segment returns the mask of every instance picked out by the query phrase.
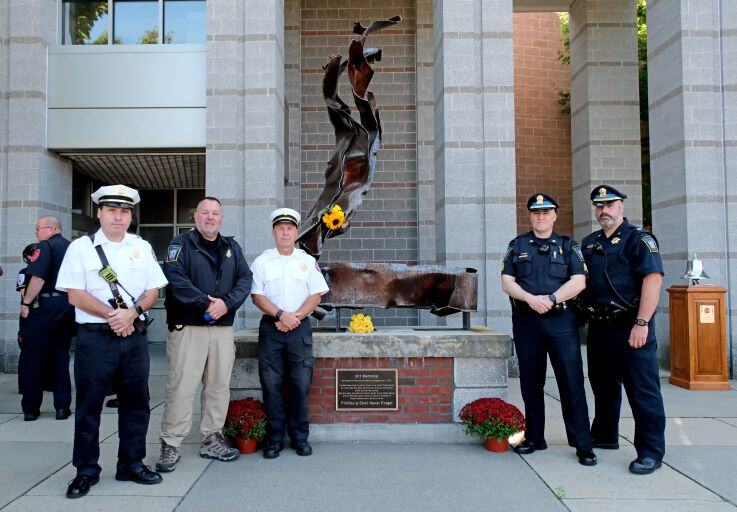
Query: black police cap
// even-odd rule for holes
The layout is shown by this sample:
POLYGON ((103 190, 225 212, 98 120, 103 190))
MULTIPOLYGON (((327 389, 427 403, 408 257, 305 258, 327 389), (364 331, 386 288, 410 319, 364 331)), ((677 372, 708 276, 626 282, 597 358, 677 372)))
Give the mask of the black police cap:
POLYGON ((602 185, 595 187, 592 191, 590 196, 591 200, 594 205, 600 204, 604 204, 619 200, 623 200, 627 198, 627 195, 619 191, 615 188, 606 184, 602 184, 602 185))
POLYGON ((529 198, 527 202, 527 208, 529 211, 533 211, 553 209, 557 209, 559 206, 557 202, 550 195, 542 193, 536 193, 529 198))

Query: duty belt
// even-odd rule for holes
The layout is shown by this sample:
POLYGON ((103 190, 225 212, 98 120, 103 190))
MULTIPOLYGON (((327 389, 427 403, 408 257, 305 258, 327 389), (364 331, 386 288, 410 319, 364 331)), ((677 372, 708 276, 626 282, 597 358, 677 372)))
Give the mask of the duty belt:
POLYGON ((615 322, 623 320, 633 320, 636 316, 636 312, 626 310, 613 305, 595 304, 586 307, 586 309, 589 319, 593 321, 606 322, 615 322))
POLYGON ((511 299, 512 306, 513 312, 521 314, 533 314, 543 316, 555 315, 560 314, 566 311, 568 307, 567 301, 560 302, 555 304, 548 312, 541 315, 532 309, 526 302, 519 300, 511 299))
POLYGON ((45 298, 58 297, 66 297, 67 295, 66 293, 60 292, 44 292, 46 293, 41 293, 40 292, 39 297, 45 298))

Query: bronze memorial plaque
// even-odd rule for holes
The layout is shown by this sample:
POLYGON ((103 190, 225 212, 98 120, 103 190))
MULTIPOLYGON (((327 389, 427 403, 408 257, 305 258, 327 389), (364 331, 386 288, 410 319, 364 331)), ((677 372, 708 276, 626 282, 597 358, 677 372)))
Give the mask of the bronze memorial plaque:
POLYGON ((336 411, 343 411, 348 410, 361 411, 398 410, 398 369, 370 369, 336 369, 336 411))

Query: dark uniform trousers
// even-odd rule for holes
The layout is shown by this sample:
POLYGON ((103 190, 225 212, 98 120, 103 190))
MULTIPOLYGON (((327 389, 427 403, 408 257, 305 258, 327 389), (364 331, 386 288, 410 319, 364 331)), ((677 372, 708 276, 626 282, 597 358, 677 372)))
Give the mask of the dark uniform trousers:
POLYGON ((273 441, 284 440, 285 426, 291 440, 305 440, 309 437, 308 395, 314 367, 312 332, 309 320, 303 320, 298 328, 286 333, 278 331, 271 317, 263 316, 259 328, 259 373, 263 393, 264 405, 269 424, 269 438, 273 441), (289 406, 288 424, 284 403, 284 376, 288 373, 289 379, 289 406))
POLYGON ((664 428, 666 420, 660 388, 657 348, 653 322, 649 322, 647 343, 639 349, 633 349, 628 343, 633 321, 602 321, 590 320, 589 325, 587 348, 589 378, 595 397, 595 416, 592 426, 592 436, 599 442, 615 444, 618 440, 618 429, 621 401, 621 389, 623 384, 631 406, 635 423, 635 434, 634 445, 639 456, 662 460, 665 450, 664 428))
POLYGON ((590 448, 592 443, 585 392, 580 347, 580 340, 574 315, 569 309, 561 312, 552 312, 544 314, 513 312, 513 333, 515 348, 519 363, 521 390, 525 406, 526 422, 525 439, 536 443, 543 442, 545 421, 544 392, 548 353, 555 374, 559 390, 564 421, 569 445, 585 449, 590 448))
POLYGON ((79 475, 98 476, 101 470, 99 463, 99 435, 100 417, 105 398, 111 388, 116 389, 119 402, 118 415, 119 443, 117 471, 139 468, 145 455, 145 444, 150 415, 148 381, 150 363, 146 335, 135 331, 129 336, 123 338, 108 330, 99 330, 108 324, 81 324, 76 342, 74 370, 75 374, 76 394, 75 428, 73 462, 79 475))
POLYGON ((74 308, 69 305, 66 294, 50 297, 39 296, 39 307, 30 309, 28 317, 22 323, 21 336, 23 340, 19 362, 19 383, 23 396, 21 401, 23 412, 27 414, 38 414, 42 401, 45 382, 52 382, 51 388, 53 392, 55 409, 69 409, 71 402, 71 382, 69 372, 70 346, 74 328, 74 308))

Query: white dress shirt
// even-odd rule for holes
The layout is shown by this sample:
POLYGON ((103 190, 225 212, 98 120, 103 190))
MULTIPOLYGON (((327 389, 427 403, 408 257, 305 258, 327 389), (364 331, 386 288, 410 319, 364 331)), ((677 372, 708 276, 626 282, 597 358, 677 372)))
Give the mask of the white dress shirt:
POLYGON ((327 284, 314 258, 302 250, 295 248, 290 256, 281 256, 276 248, 267 250, 255 259, 251 269, 253 273, 251 295, 263 295, 278 308, 288 312, 295 312, 305 301, 310 296, 318 293, 322 295, 329 291, 327 284))
MULTIPOLYGON (((99 274, 103 265, 94 246, 102 245, 110 266, 117 275, 120 294, 130 308, 134 305, 128 293, 136 300, 147 290, 161 288, 168 282, 155 258, 150 244, 136 235, 126 233, 121 242, 111 242, 104 234, 101 229, 94 236, 94 244, 87 235, 72 242, 68 248, 59 271, 56 285, 58 290, 63 291, 70 289, 83 290, 107 305, 113 296, 110 286, 99 274)), ((107 321, 75 307, 76 322, 81 323, 105 323, 107 321)))

